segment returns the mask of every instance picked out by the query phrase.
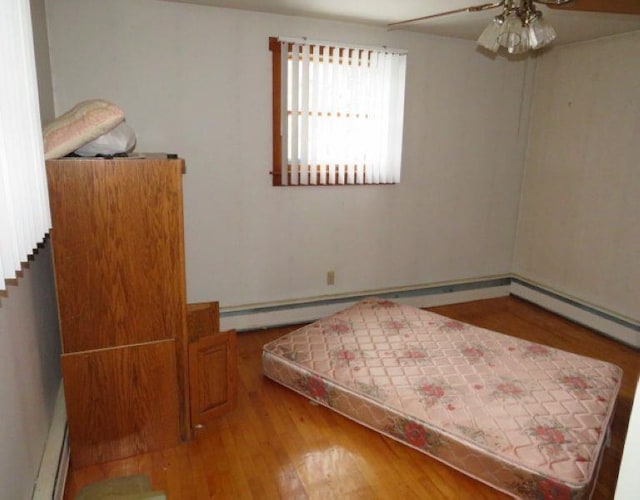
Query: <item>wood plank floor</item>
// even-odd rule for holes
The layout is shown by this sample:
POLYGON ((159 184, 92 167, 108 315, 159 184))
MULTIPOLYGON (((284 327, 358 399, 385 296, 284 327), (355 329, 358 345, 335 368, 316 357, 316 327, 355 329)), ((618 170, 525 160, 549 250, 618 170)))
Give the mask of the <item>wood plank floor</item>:
MULTIPOLYGON (((155 489, 164 490, 170 500, 222 498, 271 499, 377 499, 428 499, 433 498, 478 499, 498 499, 506 496, 420 453, 367 429, 264 378, 261 373, 261 349, 264 344, 296 328, 288 327, 239 333, 239 399, 237 409, 197 432, 193 440, 171 449, 70 471, 64 498, 70 500, 83 485, 106 478, 142 473, 148 475, 155 489)), ((507 297, 433 308, 435 312, 469 323, 566 350, 615 363, 625 371, 612 428, 611 446, 606 450, 594 498, 599 499, 613 498, 635 388, 640 370, 640 352, 632 349, 516 298, 507 297)))

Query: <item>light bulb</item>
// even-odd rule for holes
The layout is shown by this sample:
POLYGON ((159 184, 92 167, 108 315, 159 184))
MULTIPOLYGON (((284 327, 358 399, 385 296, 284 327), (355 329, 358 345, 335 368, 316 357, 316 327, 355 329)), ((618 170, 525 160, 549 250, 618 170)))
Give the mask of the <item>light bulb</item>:
POLYGON ((523 29, 522 22, 517 13, 518 12, 510 12, 501 26, 497 39, 499 45, 506 48, 511 53, 520 42, 523 29))
POLYGON ((520 34, 520 38, 519 42, 515 45, 507 48, 508 54, 520 54, 526 52, 530 49, 528 30, 525 28, 523 28, 520 34))

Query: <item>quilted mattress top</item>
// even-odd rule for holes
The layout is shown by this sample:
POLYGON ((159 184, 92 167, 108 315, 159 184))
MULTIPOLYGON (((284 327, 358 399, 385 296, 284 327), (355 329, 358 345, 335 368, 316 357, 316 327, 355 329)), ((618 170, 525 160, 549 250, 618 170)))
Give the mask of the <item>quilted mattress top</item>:
POLYGON ((597 464, 599 453, 614 406, 622 375, 620 368, 609 363, 577 355, 466 324, 426 311, 378 299, 367 299, 339 313, 306 326, 266 345, 264 351, 283 357, 336 384, 427 424, 432 428, 526 469, 576 485, 589 481, 597 464))

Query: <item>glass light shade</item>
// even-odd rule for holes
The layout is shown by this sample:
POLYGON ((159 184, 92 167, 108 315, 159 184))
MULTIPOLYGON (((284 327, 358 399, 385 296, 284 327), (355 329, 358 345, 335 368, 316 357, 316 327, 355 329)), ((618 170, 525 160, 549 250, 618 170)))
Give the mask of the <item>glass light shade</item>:
POLYGON ((512 53, 513 50, 520 44, 523 30, 522 21, 516 12, 512 12, 507 15, 505 20, 502 24, 497 39, 499 45, 506 48, 508 52, 512 53))
POLYGON ((532 50, 537 50, 551 43, 556 37, 556 33, 552 26, 542 19, 542 14, 534 8, 532 1, 528 0, 527 2, 523 2, 521 8, 515 8, 513 2, 508 2, 503 13, 495 17, 492 21, 483 31, 477 41, 479 45, 488 50, 495 53, 503 46, 509 54, 520 54, 532 50))
POLYGON ((529 21, 527 29, 529 42, 531 49, 536 50, 545 46, 552 42, 556 37, 556 32, 552 26, 540 17, 535 17, 529 21))
POLYGON ((518 43, 512 47, 508 47, 507 50, 509 54, 519 54, 527 52, 531 48, 529 41, 528 31, 526 28, 522 28, 520 35, 520 39, 518 43))
POLYGON ((498 39, 503 22, 503 18, 500 16, 496 16, 492 21, 483 31, 477 41, 478 44, 483 47, 492 52, 497 52, 500 46, 498 39))

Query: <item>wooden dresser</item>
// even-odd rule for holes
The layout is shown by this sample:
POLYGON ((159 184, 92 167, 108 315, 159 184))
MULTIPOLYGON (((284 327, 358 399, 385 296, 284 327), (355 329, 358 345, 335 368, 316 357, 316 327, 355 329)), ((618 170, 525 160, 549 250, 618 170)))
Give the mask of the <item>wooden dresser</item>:
POLYGON ((68 417, 72 467, 76 468, 175 445, 191 436, 183 224, 182 176, 185 166, 182 159, 167 159, 166 155, 148 155, 143 159, 91 159, 69 158, 46 161, 53 225, 52 238, 56 285, 63 350, 62 368, 68 417))

